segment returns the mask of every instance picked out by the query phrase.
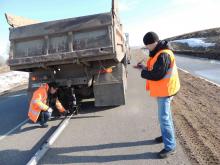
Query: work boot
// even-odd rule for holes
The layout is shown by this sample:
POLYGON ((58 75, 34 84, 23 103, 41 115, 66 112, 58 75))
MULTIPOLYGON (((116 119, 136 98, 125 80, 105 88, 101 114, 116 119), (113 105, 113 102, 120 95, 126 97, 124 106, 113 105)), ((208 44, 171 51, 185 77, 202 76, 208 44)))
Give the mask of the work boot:
POLYGON ((156 141, 154 142, 161 143, 163 142, 162 136, 161 136, 159 137, 158 137, 154 139, 156 141))
POLYGON ((177 150, 173 149, 169 151, 168 151, 165 149, 161 150, 158 154, 158 157, 164 159, 162 158, 167 158, 167 157, 176 153, 176 151, 177 150))
POLYGON ((77 106, 74 112, 75 115, 78 115, 78 112, 79 108, 77 106))

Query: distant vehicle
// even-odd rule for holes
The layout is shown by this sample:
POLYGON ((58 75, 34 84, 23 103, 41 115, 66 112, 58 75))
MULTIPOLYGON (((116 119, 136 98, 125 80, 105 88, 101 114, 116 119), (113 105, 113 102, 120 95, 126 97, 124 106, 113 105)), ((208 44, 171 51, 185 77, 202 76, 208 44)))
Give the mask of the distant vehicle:
POLYGON ((30 72, 29 85, 29 93, 31 96, 34 89, 44 83, 55 81, 59 84, 61 92, 60 99, 68 105, 72 100, 70 95, 76 94, 78 101, 90 98, 95 98, 95 106, 115 106, 125 104, 125 95, 127 78, 126 73, 127 56, 128 50, 121 23, 118 17, 118 12, 115 0, 112 0, 112 8, 111 12, 66 19, 40 23, 35 21, 20 17, 6 14, 7 22, 11 25, 9 38, 10 42, 10 50, 9 65, 12 70, 23 71, 30 72))

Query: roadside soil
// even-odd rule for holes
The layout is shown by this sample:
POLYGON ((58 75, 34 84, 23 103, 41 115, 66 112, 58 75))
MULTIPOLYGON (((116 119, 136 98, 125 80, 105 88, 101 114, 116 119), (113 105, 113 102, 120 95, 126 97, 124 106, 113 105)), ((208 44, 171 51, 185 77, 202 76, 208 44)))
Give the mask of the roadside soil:
POLYGON ((10 70, 9 66, 3 65, 5 66, 0 66, 0 73, 3 73, 11 71, 10 70))
POLYGON ((184 148, 187 154, 191 159, 193 164, 220 164, 220 88, 206 81, 183 72, 179 71, 180 78, 181 82, 181 89, 179 93, 174 97, 173 105, 173 109, 174 121, 176 128, 177 136, 180 142, 184 148))

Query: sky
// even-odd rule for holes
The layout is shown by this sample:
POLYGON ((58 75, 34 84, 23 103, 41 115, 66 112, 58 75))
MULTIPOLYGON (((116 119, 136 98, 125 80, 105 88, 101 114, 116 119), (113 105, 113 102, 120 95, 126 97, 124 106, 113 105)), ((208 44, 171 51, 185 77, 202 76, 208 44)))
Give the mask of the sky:
MULTIPOLYGON (((211 28, 220 27, 220 22, 218 18, 220 14, 220 0, 118 0, 119 6, 119 13, 120 19, 123 25, 124 32, 129 33, 129 42, 131 46, 143 46, 142 37, 149 31, 154 31, 159 35, 160 39, 164 39, 170 37, 190 32, 211 28)), ((93 14, 107 12, 111 11, 111 0, 34 0, 0 0, 0 55, 7 59, 8 55, 7 55, 9 44, 8 38, 9 34, 8 25, 5 19, 4 13, 9 13, 41 21, 48 21, 61 19, 93 14)))

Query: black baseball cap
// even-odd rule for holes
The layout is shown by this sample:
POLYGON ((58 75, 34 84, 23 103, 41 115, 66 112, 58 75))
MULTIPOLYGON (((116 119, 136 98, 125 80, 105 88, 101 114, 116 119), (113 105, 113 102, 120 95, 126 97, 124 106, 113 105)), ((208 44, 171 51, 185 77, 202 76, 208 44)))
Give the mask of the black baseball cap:
POLYGON ((49 85, 50 89, 51 87, 56 88, 58 88, 58 84, 55 82, 51 82, 47 84, 49 85))

